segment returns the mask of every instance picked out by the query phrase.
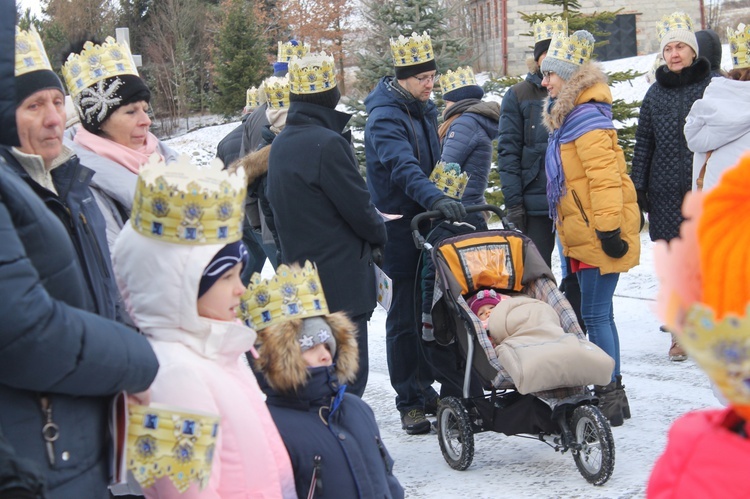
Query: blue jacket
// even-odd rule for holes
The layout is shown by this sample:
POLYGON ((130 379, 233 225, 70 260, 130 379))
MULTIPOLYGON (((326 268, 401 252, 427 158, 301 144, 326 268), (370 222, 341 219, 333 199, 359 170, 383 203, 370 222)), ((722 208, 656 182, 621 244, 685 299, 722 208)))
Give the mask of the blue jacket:
POLYGON ((386 223, 388 234, 383 270, 392 277, 407 277, 416 275, 418 251, 414 245, 409 228, 409 223, 414 216, 431 208, 435 202, 444 196, 428 177, 440 157, 440 146, 437 133, 437 109, 432 101, 422 103, 396 88, 393 77, 388 76, 381 79, 365 100, 368 115, 365 131, 365 144, 367 184, 375 206, 383 213, 404 215, 402 219, 386 223))
POLYGON ((511 87, 503 97, 499 127, 498 154, 498 169, 506 207, 511 207, 523 204, 527 214, 533 216, 548 216, 549 211, 546 190, 545 156, 549 135, 542 122, 543 102, 547 95, 547 91, 541 84, 541 77, 537 71, 528 74, 525 80, 511 87))

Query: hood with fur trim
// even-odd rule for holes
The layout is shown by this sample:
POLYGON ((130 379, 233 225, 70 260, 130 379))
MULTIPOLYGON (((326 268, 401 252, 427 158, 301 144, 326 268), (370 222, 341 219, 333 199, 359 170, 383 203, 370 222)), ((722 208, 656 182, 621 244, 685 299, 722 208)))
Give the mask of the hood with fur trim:
POLYGON ((543 122, 546 128, 550 131, 560 128, 567 115, 579 104, 591 101, 612 104, 612 96, 608 84, 608 77, 602 70, 600 65, 595 62, 587 62, 567 81, 554 101, 554 105, 551 105, 552 99, 548 96, 545 100, 544 107, 543 122))
MULTIPOLYGON (((263 374, 271 388, 282 393, 296 392, 306 385, 309 377, 309 372, 297 340, 297 334, 302 326, 302 320, 296 318, 277 325, 270 326, 258 332, 258 339, 260 346, 258 350, 259 357, 255 363, 256 368, 263 374)), ((330 326, 337 344, 334 361, 337 376, 341 384, 348 383, 354 380, 359 368, 359 357, 356 336, 356 327, 342 311, 322 316, 330 326)))
POLYGON ((246 177, 248 186, 252 185, 260 177, 267 173, 268 169, 268 161, 270 153, 270 144, 269 144, 256 151, 248 154, 234 163, 231 168, 234 170, 241 168, 245 170, 246 177))

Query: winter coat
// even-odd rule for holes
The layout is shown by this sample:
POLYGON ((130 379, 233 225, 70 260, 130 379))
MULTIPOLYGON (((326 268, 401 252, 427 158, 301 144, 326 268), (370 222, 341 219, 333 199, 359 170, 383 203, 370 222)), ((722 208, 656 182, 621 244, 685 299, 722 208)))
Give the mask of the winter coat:
POLYGON ((631 175, 636 190, 646 192, 648 196, 649 232, 652 240, 664 239, 668 241, 677 236, 682 219, 681 208, 684 196, 692 187, 693 153, 688 149, 683 130, 686 118, 694 102, 701 98, 711 79, 710 64, 705 58, 698 58, 694 64, 678 73, 670 72, 665 64, 656 70, 656 83, 649 88, 642 102, 636 135, 631 175))
POLYGON ((281 244, 282 262, 303 264, 307 260, 316 263, 330 311, 346 311, 352 317, 372 311, 376 305, 376 284, 371 252, 372 246, 385 246, 387 238, 384 223, 372 203, 351 148, 349 133, 342 133, 350 115, 310 103, 294 102, 290 105, 285 127, 274 141, 270 151, 266 194, 270 203, 281 244))
POLYGON ((296 336, 302 326, 302 320, 292 320, 259 331, 259 356, 256 366, 267 381, 267 403, 292 460, 298 497, 308 497, 315 466, 315 457, 320 456, 317 474, 318 484, 313 498, 403 498, 405 492, 392 472, 393 462, 384 445, 372 410, 363 400, 349 393, 343 393, 343 385, 355 379, 358 366, 358 354, 356 338, 356 327, 342 312, 323 316, 331 327, 336 343, 335 365, 327 367, 308 368, 302 356, 296 336))
MULTIPOLYGON (((566 256, 600 269, 601 273, 625 272, 639 263, 640 249, 640 216, 636 200, 636 193, 627 171, 623 152, 618 144, 617 133, 612 129, 597 129, 586 133, 574 141, 560 145, 560 154, 565 181, 563 195, 557 208, 557 230, 566 256), (630 245, 627 254, 619 259, 610 257, 604 253, 596 231, 607 232, 621 229, 620 237, 630 245)), ((568 115, 577 105, 590 102, 612 103, 612 97, 607 82, 607 77, 595 63, 586 63, 566 83, 554 101, 545 100, 544 124, 551 131, 560 128, 568 115)))
POLYGON ((266 115, 267 103, 264 103, 255 109, 243 123, 243 133, 239 157, 243 157, 256 150, 262 142, 262 129, 270 124, 266 115))
POLYGON ((516 84, 509 89, 503 98, 499 125, 498 154, 497 162, 505 205, 511 207, 522 205, 530 216, 548 216, 549 212, 546 190, 545 156, 549 135, 542 122, 543 106, 548 91, 541 85, 542 79, 538 71, 538 66, 534 63, 534 69, 527 75, 525 80, 516 84))
POLYGON ((0 160, 0 293, 0 315, 3 321, 0 348, 0 427, 18 456, 31 460, 44 472, 49 498, 107 497, 109 467, 108 456, 108 413, 112 396, 124 390, 133 393, 144 391, 155 377, 159 364, 145 337, 110 319, 96 315, 86 278, 81 268, 76 250, 64 225, 5 161, 0 160), (50 464, 42 430, 47 421, 42 411, 42 394, 50 404, 52 421, 59 426, 59 437, 53 444, 55 463, 50 464))
POLYGON ((2 428, 0 428, 0 499, 18 499, 43 498, 43 492, 44 482, 43 475, 40 470, 31 460, 18 457, 15 451, 2 434, 2 428), (18 491, 23 491, 28 495, 22 496, 18 491))
POLYGON ((444 195, 428 178, 440 156, 440 146, 437 133, 437 112, 435 104, 431 101, 423 103, 409 95, 404 95, 405 90, 396 88, 396 79, 388 76, 381 79, 365 100, 368 116, 365 129, 365 144, 367 185, 375 205, 382 213, 404 215, 401 219, 386 223, 389 243, 385 250, 383 270, 391 277, 413 277, 417 272, 417 262, 419 253, 414 244, 409 226, 412 217, 429 209, 444 195))
POLYGON ((245 115, 243 118, 242 123, 235 128, 218 143, 216 157, 220 159, 224 164, 225 168, 229 166, 240 157, 240 153, 244 128, 244 123, 249 115, 245 115))
POLYGON ((693 187, 702 167, 706 164, 703 188, 707 190, 716 185, 723 171, 737 164, 740 157, 750 150, 750 115, 747 111, 750 107, 750 82, 731 80, 720 76, 712 79, 705 91, 703 98, 695 101, 685 123, 684 132, 688 147, 694 152, 693 169, 693 187), (706 156, 709 151, 713 151, 707 163, 706 156))
MULTIPOLYGON (((111 252, 115 241, 121 229, 129 218, 132 207, 138 175, 121 165, 73 142, 66 140, 66 145, 72 148, 80 160, 81 164, 94 171, 90 186, 100 210, 105 219, 107 231, 107 241, 111 252)), ((167 164, 177 160, 177 153, 160 140, 156 151, 163 156, 167 164)))
POLYGON ((647 489, 647 497, 651 499, 660 499, 690 497, 717 498, 746 498, 750 489, 746 475, 747 465, 750 460, 750 440, 733 429, 743 424, 747 432, 747 423, 730 409, 696 411, 684 415, 675 421, 669 431, 666 449, 652 469, 647 489))

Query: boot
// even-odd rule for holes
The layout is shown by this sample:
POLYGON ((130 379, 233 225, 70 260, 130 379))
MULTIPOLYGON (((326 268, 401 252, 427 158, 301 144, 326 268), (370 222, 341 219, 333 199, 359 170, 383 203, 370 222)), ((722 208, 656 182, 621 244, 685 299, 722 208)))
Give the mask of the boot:
POLYGON ((613 381, 606 386, 594 385, 594 393, 599 400, 598 406, 603 415, 609 420, 611 426, 615 427, 620 426, 624 423, 623 412, 616 386, 616 381, 613 381))
POLYGON ((622 409, 623 419, 630 419, 631 415, 628 401, 627 396, 624 390, 624 386, 622 383, 622 375, 616 375, 616 389, 619 399, 620 404, 622 409))
POLYGON ((671 346, 669 350, 669 359, 674 362, 686 361, 687 357, 687 354, 679 344, 675 335, 672 333, 672 342, 671 346))

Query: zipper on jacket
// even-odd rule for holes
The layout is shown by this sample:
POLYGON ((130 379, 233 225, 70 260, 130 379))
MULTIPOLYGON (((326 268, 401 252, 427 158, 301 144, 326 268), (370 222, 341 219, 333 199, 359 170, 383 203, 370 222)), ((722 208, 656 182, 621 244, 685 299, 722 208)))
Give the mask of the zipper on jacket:
POLYGON ((90 240, 93 244, 99 265, 106 278, 109 278, 110 276, 107 263, 105 260, 100 247, 97 239, 93 234, 87 222, 87 219, 82 211, 79 213, 79 217, 82 223, 83 228, 90 240))
POLYGON ((59 426, 53 421, 52 414, 52 405, 47 396, 40 396, 40 402, 42 411, 45 418, 45 423, 42 429, 42 433, 46 446, 48 459, 51 466, 55 466, 55 456, 54 443, 59 437, 59 426))
POLYGON ((571 190, 574 201, 578 208, 584 221, 585 221, 587 227, 589 227, 589 220, 585 212, 579 197, 578 196, 576 192, 577 191, 571 190))
POLYGON ((375 436, 375 440, 383 461, 386 468, 387 474, 392 474, 392 468, 389 462, 388 456, 386 451, 379 436, 375 436))
POLYGON ((312 499, 316 492, 322 493, 322 488, 321 471, 320 467, 322 459, 320 455, 315 455, 313 459, 313 475, 312 473, 310 488, 308 492, 307 499, 312 499))

